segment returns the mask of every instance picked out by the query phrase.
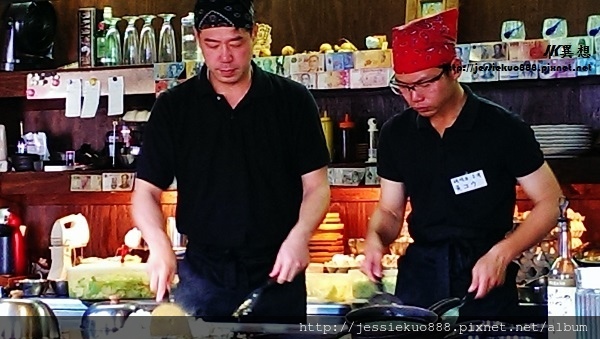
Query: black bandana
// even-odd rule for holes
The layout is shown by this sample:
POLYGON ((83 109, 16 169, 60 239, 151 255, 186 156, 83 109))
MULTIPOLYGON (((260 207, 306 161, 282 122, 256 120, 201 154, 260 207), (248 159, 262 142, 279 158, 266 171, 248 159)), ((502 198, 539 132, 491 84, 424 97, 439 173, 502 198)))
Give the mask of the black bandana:
POLYGON ((244 28, 252 31, 254 20, 254 10, 252 0, 197 0, 194 12, 195 14, 195 25, 198 30, 209 28, 218 27, 227 27, 244 28))

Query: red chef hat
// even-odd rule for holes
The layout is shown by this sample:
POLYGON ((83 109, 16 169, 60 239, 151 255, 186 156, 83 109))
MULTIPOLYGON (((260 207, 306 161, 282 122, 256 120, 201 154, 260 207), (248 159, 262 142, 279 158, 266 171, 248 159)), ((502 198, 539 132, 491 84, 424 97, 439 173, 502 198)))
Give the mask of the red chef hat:
POLYGON ((455 46, 457 38, 458 14, 458 9, 454 8, 432 16, 418 19, 401 26, 394 27, 392 31, 392 44, 394 67, 395 74, 405 74, 412 73, 426 69, 436 67, 451 61, 456 57, 455 46))

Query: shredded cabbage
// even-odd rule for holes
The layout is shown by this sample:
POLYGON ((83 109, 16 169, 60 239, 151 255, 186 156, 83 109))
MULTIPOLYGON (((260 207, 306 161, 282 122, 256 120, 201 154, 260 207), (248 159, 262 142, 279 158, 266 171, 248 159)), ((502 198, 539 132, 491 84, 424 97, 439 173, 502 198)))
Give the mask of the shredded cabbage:
POLYGON ((134 277, 123 275, 104 275, 100 277, 93 276, 89 277, 83 277, 77 281, 75 286, 69 285, 69 294, 73 297, 84 299, 106 299, 113 295, 117 295, 122 299, 145 298, 153 298, 154 296, 149 287, 148 282, 138 277, 134 277))

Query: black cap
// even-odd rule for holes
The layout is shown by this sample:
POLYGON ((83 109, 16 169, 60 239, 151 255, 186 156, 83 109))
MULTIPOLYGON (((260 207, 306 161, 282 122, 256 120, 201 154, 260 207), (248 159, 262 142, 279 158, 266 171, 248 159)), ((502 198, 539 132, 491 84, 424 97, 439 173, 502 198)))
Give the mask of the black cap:
POLYGON ((254 23, 254 8, 252 0, 197 0, 194 10, 195 18, 195 26, 198 30, 217 27, 228 27, 243 28, 252 30, 254 23))

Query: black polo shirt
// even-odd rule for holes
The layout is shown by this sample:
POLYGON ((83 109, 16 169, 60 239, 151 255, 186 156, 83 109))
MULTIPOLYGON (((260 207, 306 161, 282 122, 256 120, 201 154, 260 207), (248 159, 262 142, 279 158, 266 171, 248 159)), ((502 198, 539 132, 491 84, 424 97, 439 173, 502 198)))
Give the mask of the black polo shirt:
POLYGON ((516 198, 516 178, 530 174, 543 164, 544 158, 531 128, 517 115, 488 100, 475 95, 468 87, 463 85, 468 97, 463 108, 454 124, 445 130, 442 138, 428 121, 410 108, 387 121, 382 127, 378 148, 378 173, 381 177, 392 181, 404 183, 413 210, 408 217, 409 231, 415 242, 442 242, 450 240, 477 239, 489 245, 501 240, 511 228, 516 198), (473 184, 469 182, 450 181, 463 175, 476 173, 482 170, 487 186, 456 195, 453 184, 473 184))
POLYGON ((328 165, 329 157, 316 103, 309 91, 299 83, 261 70, 252 62, 253 75, 251 88, 235 109, 231 108, 224 96, 217 94, 208 80, 206 66, 193 78, 160 95, 155 102, 144 135, 142 152, 137 167, 137 177, 166 190, 176 177, 178 190, 176 213, 177 229, 188 236, 188 247, 227 249, 243 246, 245 250, 276 250, 297 221, 303 193, 301 175, 328 165))

